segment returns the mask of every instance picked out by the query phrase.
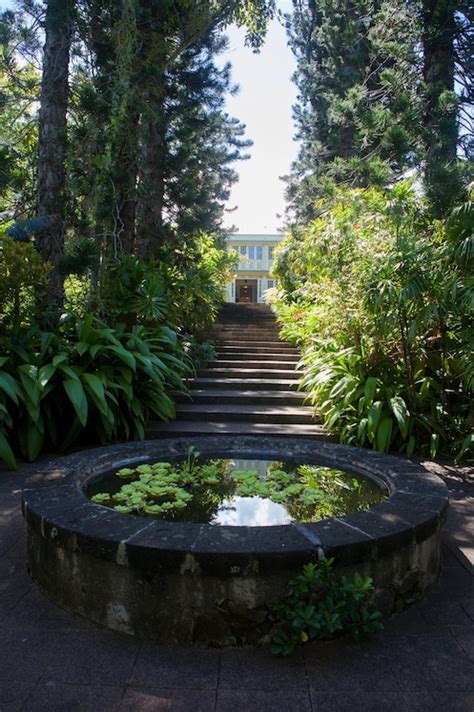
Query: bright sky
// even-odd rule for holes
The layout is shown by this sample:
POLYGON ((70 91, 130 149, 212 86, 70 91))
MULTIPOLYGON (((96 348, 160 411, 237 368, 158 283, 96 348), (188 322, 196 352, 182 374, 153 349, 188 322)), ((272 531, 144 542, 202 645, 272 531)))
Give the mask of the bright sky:
MULTIPOLYGON (((270 25, 265 44, 258 55, 244 45, 244 30, 234 27, 227 32, 230 40, 229 50, 218 59, 222 62, 231 61, 233 82, 241 86, 237 96, 228 98, 226 110, 246 125, 246 137, 252 139, 254 144, 247 152, 252 156, 249 160, 237 163, 235 167, 239 175, 239 182, 234 185, 228 205, 228 209, 237 208, 226 214, 225 227, 235 227, 241 233, 274 233, 282 226, 284 209, 284 184, 279 178, 289 172, 290 165, 296 154, 297 145, 293 140, 294 129, 292 121, 291 108, 296 99, 296 89, 290 78, 295 69, 294 58, 287 44, 286 31, 275 19, 270 25)), ((277 7, 286 12, 291 9, 291 0, 277 0, 277 7)), ((0 0, 0 11, 12 7, 15 0, 0 0)))
MULTIPOLYGON (((256 55, 244 45, 244 31, 233 27, 229 32, 230 46, 223 59, 232 63, 234 82, 240 85, 240 94, 227 100, 227 112, 240 119, 247 127, 246 134, 255 144, 248 150, 252 158, 236 165, 240 181, 234 185, 228 207, 237 207, 236 211, 227 213, 225 223, 227 227, 235 226, 241 233, 274 233, 284 222, 277 216, 283 214, 285 206, 284 195, 284 185, 279 177, 288 173, 292 161, 296 155, 297 145, 293 140, 294 131, 291 108, 296 99, 296 86, 289 80, 295 69, 294 58, 287 44, 285 29, 275 19, 270 26, 266 42, 260 53, 256 55)), ((284 11, 290 10, 290 0, 282 0, 277 5, 284 11)))

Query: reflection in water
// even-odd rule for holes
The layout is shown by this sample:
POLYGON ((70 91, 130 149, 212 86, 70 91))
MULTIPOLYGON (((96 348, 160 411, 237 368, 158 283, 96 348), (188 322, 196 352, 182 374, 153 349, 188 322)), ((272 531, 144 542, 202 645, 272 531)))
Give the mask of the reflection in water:
MULTIPOLYGON (((197 463, 195 471, 185 470, 179 474, 183 460, 163 466, 169 470, 158 476, 158 484, 148 485, 140 469, 128 472, 126 478, 117 476, 116 471, 107 473, 87 484, 87 495, 108 506, 114 506, 123 502, 122 492, 129 490, 127 512, 171 520, 237 526, 264 526, 288 524, 293 521, 306 522, 339 516, 374 506, 385 498, 386 492, 372 479, 315 464, 244 459, 232 460, 215 459, 197 463), (164 501, 154 488, 161 488, 170 475, 176 479, 175 486, 181 487, 181 497, 187 497, 180 508, 168 509, 166 503, 159 513, 153 512, 154 503, 164 501), (152 506, 147 510, 137 505, 145 490, 152 506)), ((160 467, 157 462, 152 467, 160 467)))
POLYGON ((290 524, 293 520, 283 505, 274 502, 267 498, 257 497, 246 497, 234 496, 229 500, 225 500, 220 506, 210 523, 220 525, 247 526, 260 526, 290 524))

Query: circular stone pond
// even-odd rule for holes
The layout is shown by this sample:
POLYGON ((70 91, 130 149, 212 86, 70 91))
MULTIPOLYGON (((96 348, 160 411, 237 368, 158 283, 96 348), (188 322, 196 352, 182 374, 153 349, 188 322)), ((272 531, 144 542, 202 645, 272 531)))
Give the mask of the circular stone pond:
POLYGON ((422 596, 426 588, 436 581, 439 569, 440 530, 448 507, 447 488, 439 478, 410 461, 352 447, 300 438, 204 436, 129 443, 80 452, 42 466, 23 493, 23 512, 27 523, 30 573, 44 593, 62 607, 115 630, 165 642, 228 644, 237 641, 257 643, 265 640, 271 625, 267 612, 273 601, 286 593, 289 579, 298 574, 305 563, 332 556, 337 573, 370 575, 374 581, 373 605, 386 615, 401 610, 422 596), (157 470, 168 486, 166 498, 160 488, 154 498, 144 501, 142 483, 153 485, 154 466, 156 462, 177 464, 157 470), (190 446, 202 465, 199 486, 188 487, 190 446), (331 484, 324 495, 318 487, 325 480, 331 484))

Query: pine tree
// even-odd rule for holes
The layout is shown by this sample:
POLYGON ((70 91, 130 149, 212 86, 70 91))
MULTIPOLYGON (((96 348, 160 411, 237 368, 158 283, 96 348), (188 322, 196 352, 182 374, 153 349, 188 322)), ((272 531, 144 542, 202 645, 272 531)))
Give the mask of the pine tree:
MULTIPOLYGON (((425 132, 425 188, 435 216, 442 217, 447 215, 461 192, 463 165, 459 162, 458 151, 460 144, 459 128, 463 118, 469 117, 469 109, 463 113, 464 104, 472 110, 473 91, 472 86, 472 27, 469 23, 469 3, 456 0, 422 0, 422 14, 423 24, 422 39, 423 47, 424 115, 423 120, 425 132), (460 92, 456 92, 455 82, 460 86, 460 92)), ((472 136, 472 123, 464 126, 472 136)), ((467 158, 472 158, 472 144, 468 149, 467 158)))
POLYGON ((383 185, 402 174, 405 169, 416 162, 419 155, 421 110, 417 90, 420 82, 414 38, 418 31, 417 18, 410 13, 404 0, 294 0, 293 14, 286 18, 290 44, 297 61, 295 80, 299 89, 298 104, 293 108, 301 150, 288 179, 289 212, 299 221, 306 221, 314 216, 314 202, 335 182, 346 182, 353 186, 383 185))
POLYGON ((469 160, 472 156, 472 31, 469 21, 470 0, 293 0, 293 13, 286 18, 291 46, 297 61, 296 81, 299 91, 295 117, 301 149, 288 180, 289 213, 297 220, 305 222, 313 217, 315 200, 336 183, 347 183, 353 186, 390 185, 412 168, 424 179, 425 191, 435 217, 445 216, 459 195, 463 182, 469 181, 469 160))

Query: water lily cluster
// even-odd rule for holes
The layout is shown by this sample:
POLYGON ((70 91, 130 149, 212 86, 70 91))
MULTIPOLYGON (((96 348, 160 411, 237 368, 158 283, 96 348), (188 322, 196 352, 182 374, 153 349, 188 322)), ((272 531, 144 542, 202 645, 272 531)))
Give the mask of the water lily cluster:
POLYGON ((201 487, 211 488, 221 484, 223 473, 225 469, 225 461, 211 461, 202 465, 197 465, 189 460, 180 464, 165 462, 141 465, 134 469, 128 468, 123 468, 116 473, 117 477, 130 481, 120 487, 119 491, 112 493, 99 493, 91 497, 94 502, 112 507, 117 511, 124 513, 134 513, 148 515, 161 515, 169 512, 183 510, 194 497, 193 490, 201 487))
POLYGON ((123 468, 116 473, 117 477, 127 481, 116 491, 99 493, 92 496, 92 501, 114 508, 117 512, 138 514, 148 516, 175 516, 192 502, 212 504, 216 507, 233 497, 255 497, 266 498, 286 507, 293 517, 300 520, 333 516, 342 512, 348 495, 361 496, 362 483, 348 475, 325 467, 310 465, 302 465, 284 470, 282 463, 274 463, 269 466, 265 478, 256 470, 233 469, 230 460, 210 460, 201 464, 193 454, 183 463, 160 462, 140 465, 136 468, 123 468))

